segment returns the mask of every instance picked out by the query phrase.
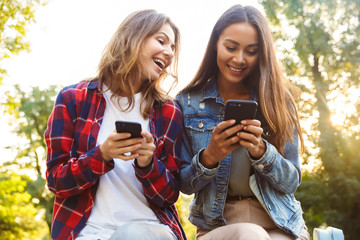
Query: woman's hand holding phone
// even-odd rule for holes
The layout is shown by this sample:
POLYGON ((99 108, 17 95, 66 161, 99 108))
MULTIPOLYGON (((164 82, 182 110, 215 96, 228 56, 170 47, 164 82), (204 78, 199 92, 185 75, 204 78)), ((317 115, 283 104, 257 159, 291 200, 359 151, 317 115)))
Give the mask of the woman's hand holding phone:
POLYGON ((257 103, 253 101, 228 100, 226 104, 225 113, 225 120, 217 125, 213 131, 210 143, 206 149, 202 153, 200 157, 200 161, 206 168, 211 168, 215 167, 217 163, 223 159, 240 145, 244 146, 248 149, 250 154, 254 159, 258 159, 262 157, 266 150, 266 146, 261 137, 263 130, 261 127, 261 122, 255 119, 257 108, 257 103))
POLYGON ((119 133, 114 130, 108 137, 100 146, 100 148, 104 161, 109 161, 115 158, 121 159, 125 161, 131 160, 135 158, 137 159, 137 164, 141 167, 145 167, 149 165, 152 161, 155 148, 154 140, 152 136, 149 132, 145 131, 141 131, 142 138, 131 138, 131 133, 119 133))
POLYGON ((115 129, 114 131, 110 133, 108 137, 100 146, 100 150, 105 161, 109 161, 114 158, 118 158, 127 161, 135 158, 139 156, 138 150, 141 148, 143 140, 142 138, 131 138, 131 133, 117 133, 115 129), (126 154, 130 152, 130 156, 126 154))
POLYGON ((232 119, 232 120, 223 121, 216 126, 212 132, 210 143, 200 156, 200 161, 202 165, 207 168, 212 168, 216 166, 218 162, 225 158, 229 153, 236 149, 239 145, 239 137, 236 136, 236 133, 242 130, 243 126, 239 125, 232 126, 236 121, 232 119), (228 138, 233 135, 235 135, 234 137, 228 138))
POLYGON ((109 161, 114 158, 118 158, 127 161, 136 158, 138 166, 142 167, 146 167, 150 164, 152 160, 155 147, 154 141, 152 136, 149 132, 141 130, 141 124, 137 122, 125 121, 119 120, 115 122, 116 131, 112 132, 106 140, 100 147, 103 157, 105 161, 109 161))
POLYGON ((258 159, 262 157, 266 150, 266 146, 261 137, 263 130, 261 127, 261 122, 255 119, 257 111, 258 104, 254 101, 234 100, 229 100, 226 102, 225 113, 225 120, 230 119, 235 119, 237 123, 242 125, 242 131, 237 133, 237 135, 240 139, 240 145, 244 146, 248 149, 250 154, 253 158, 258 159))
POLYGON ((137 153, 138 153, 138 156, 136 157, 138 166, 140 167, 144 167, 148 166, 152 163, 153 155, 155 150, 155 146, 153 137, 149 132, 145 131, 141 131, 141 135, 143 136, 143 140, 140 148, 137 153))
POLYGON ((264 154, 266 150, 266 145, 263 140, 261 136, 262 136, 263 130, 261 127, 261 122, 257 120, 244 120, 240 122, 243 127, 244 131, 238 132, 237 135, 240 139, 239 144, 247 148, 252 158, 256 159, 260 159, 264 154))

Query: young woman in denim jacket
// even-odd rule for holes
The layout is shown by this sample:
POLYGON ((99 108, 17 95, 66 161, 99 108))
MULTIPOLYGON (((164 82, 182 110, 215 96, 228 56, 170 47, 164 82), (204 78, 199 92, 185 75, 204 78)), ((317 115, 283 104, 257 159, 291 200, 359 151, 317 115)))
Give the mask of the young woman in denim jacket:
POLYGON ((291 90, 297 90, 284 77, 277 62, 271 34, 266 20, 258 10, 249 6, 234 5, 222 15, 214 27, 202 62, 193 80, 178 94, 177 99, 182 108, 184 117, 184 126, 180 190, 189 195, 195 193, 194 199, 191 204, 189 220, 197 227, 197 239, 310 239, 302 216, 303 212, 299 202, 294 198, 294 194, 301 181, 298 143, 303 143, 299 121, 293 96, 291 90), (223 121, 225 104, 229 99, 256 100, 259 106, 256 119, 248 119, 233 127, 225 129, 234 124, 234 120, 223 121), (238 134, 228 139, 234 133, 238 134))

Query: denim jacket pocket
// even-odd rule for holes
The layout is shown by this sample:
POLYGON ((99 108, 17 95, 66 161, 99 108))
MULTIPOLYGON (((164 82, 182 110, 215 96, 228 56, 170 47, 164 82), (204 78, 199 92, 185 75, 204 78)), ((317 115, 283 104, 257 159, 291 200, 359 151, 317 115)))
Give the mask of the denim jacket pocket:
POLYGON ((189 136, 190 137, 194 152, 196 153, 203 148, 206 148, 210 141, 213 129, 217 126, 219 120, 215 118, 212 116, 204 114, 188 114, 184 116, 184 125, 189 136))

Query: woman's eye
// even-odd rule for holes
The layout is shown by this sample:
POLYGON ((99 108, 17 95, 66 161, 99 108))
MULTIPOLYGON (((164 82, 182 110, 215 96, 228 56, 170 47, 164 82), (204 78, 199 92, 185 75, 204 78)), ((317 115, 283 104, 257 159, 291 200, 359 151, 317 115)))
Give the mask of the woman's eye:
POLYGON ((251 55, 256 55, 258 52, 258 48, 251 48, 247 50, 248 54, 251 55))
POLYGON ((158 39, 158 42, 163 45, 164 44, 164 40, 162 39, 158 39))
POLYGON ((237 49, 234 47, 227 47, 225 48, 229 51, 235 51, 237 49))

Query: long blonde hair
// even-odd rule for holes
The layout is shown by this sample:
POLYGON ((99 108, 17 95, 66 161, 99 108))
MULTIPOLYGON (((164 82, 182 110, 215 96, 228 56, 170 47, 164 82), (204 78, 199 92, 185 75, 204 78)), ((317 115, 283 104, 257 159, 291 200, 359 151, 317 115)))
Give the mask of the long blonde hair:
POLYGON ((249 6, 244 7, 240 5, 235 5, 226 11, 219 19, 214 27, 202 61, 194 78, 181 92, 188 92, 202 89, 207 83, 210 78, 217 76, 219 69, 216 61, 217 57, 216 46, 219 37, 225 28, 232 24, 240 22, 247 22, 256 27, 259 38, 259 61, 258 65, 251 75, 246 78, 247 83, 256 89, 259 99, 260 110, 264 117, 269 128, 269 136, 265 137, 276 147, 279 152, 283 154, 283 149, 287 141, 293 139, 294 125, 298 133, 301 146, 301 152, 303 152, 303 138, 295 103, 294 96, 299 94, 299 89, 288 81, 283 75, 280 67, 277 61, 271 32, 266 19, 256 8, 249 6))
POLYGON ((142 45, 146 38, 154 34, 165 24, 169 24, 174 32, 175 38, 175 42, 174 56, 172 64, 166 72, 162 72, 157 80, 153 81, 149 79, 142 82, 141 89, 142 96, 141 105, 141 112, 144 118, 148 117, 155 101, 164 102, 168 100, 169 96, 160 86, 162 80, 170 75, 174 80, 172 87, 178 82, 177 69, 179 53, 180 35, 179 30, 171 20, 164 15, 153 10, 142 10, 130 14, 120 25, 105 48, 98 66, 98 78, 101 84, 105 84, 112 92, 113 96, 128 98, 128 107, 122 110, 126 111, 133 108, 135 91, 134 86, 130 81, 142 81, 141 77, 143 76, 141 59, 139 57, 142 45))

